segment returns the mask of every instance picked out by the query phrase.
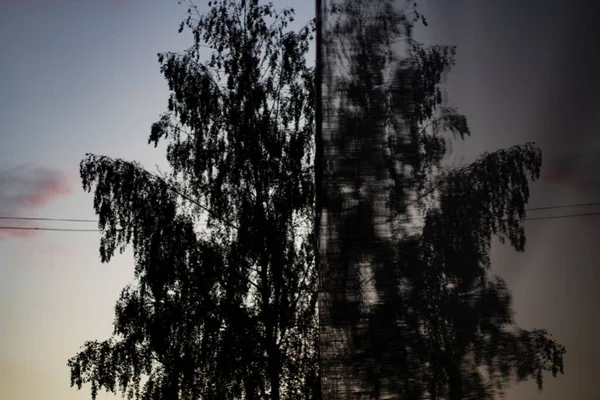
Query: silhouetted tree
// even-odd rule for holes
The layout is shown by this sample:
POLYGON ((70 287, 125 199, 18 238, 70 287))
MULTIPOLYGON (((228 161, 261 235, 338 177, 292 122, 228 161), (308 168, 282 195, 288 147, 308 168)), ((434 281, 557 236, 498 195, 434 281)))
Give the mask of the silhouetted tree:
POLYGON ((433 398, 466 399, 492 398, 514 379, 518 381, 534 377, 541 391, 543 385, 543 374, 546 370, 555 376, 563 370, 564 347, 553 341, 544 330, 527 331, 520 328, 514 322, 510 294, 503 280, 490 274, 490 254, 491 240, 495 235, 503 243, 507 240, 516 251, 524 251, 526 238, 522 223, 525 216, 525 205, 529 197, 528 181, 539 178, 541 163, 541 152, 530 143, 484 155, 466 168, 449 170, 441 176, 444 184, 439 188, 438 205, 427 210, 421 235, 400 243, 400 254, 404 257, 403 270, 408 271, 411 288, 411 302, 428 305, 419 310, 419 327, 422 332, 428 361, 429 393, 433 398))
POLYGON ((131 245, 134 251, 136 284, 124 289, 116 305, 113 337, 103 342, 89 342, 69 361, 72 385, 90 384, 93 399, 99 389, 125 393, 137 399, 311 399, 319 395, 316 319, 317 284, 313 258, 313 214, 314 69, 306 65, 306 56, 314 28, 312 23, 295 33, 288 26, 295 14, 290 8, 277 13, 271 4, 261 6, 257 0, 221 0, 209 2, 209 11, 202 16, 193 4, 179 30, 190 28, 195 44, 182 54, 166 53, 158 57, 170 90, 168 109, 152 127, 148 143, 168 142, 167 159, 173 171, 168 174, 151 174, 136 163, 89 154, 80 164, 84 190, 94 191, 94 206, 102 233, 100 252, 102 262, 109 262, 115 252, 131 245))
MULTIPOLYGON (((89 154, 80 164, 83 189, 94 192, 94 206, 103 233, 99 250, 103 263, 130 244, 134 249, 136 283, 124 289, 115 308, 114 336, 104 342, 89 342, 69 361, 72 385, 90 384, 93 398, 102 389, 140 399, 320 399, 320 378, 344 378, 351 386, 348 398, 393 396, 397 398, 488 398, 512 378, 536 377, 541 388, 543 371, 562 372, 563 349, 543 331, 523 331, 514 325, 509 294, 502 281, 488 274, 491 237, 506 238, 519 252, 525 248, 523 225, 529 181, 539 176, 542 156, 532 144, 484 155, 468 168, 454 169, 441 166, 449 144, 445 134, 469 135, 465 117, 446 105, 441 89, 442 75, 453 65, 453 47, 421 45, 412 35, 414 24, 425 21, 412 4, 398 11, 391 0, 345 0, 332 4, 333 23, 326 32, 324 123, 326 165, 317 165, 326 192, 322 203, 326 225, 319 233, 329 241, 322 254, 323 296, 320 301, 321 346, 317 336, 317 275, 314 263, 314 171, 313 166, 315 78, 305 59, 313 31, 312 24, 296 33, 287 29, 294 16, 290 9, 276 13, 271 5, 259 5, 257 0, 220 0, 212 3, 204 16, 192 5, 180 29, 190 28, 195 44, 182 54, 159 54, 160 67, 169 85, 168 111, 152 126, 148 143, 166 142, 170 173, 151 173, 136 163, 89 154), (391 50, 402 41, 404 55, 391 50), (331 343, 341 337, 343 353, 331 343), (423 222, 409 230, 407 222, 423 222), (335 370, 336 362, 350 368, 335 370), (319 370, 319 349, 324 367, 319 370), (424 219, 412 216, 420 210, 424 219)), ((324 398, 334 398, 327 382, 324 398)))
POLYGON ((427 23, 412 2, 400 9, 390 0, 343 0, 329 4, 329 23, 325 35, 324 84, 324 151, 328 163, 323 164, 324 198, 320 231, 327 241, 319 266, 323 283, 321 301, 321 353, 324 358, 323 377, 340 383, 341 389, 325 380, 323 388, 325 398, 379 398, 385 394, 394 398, 473 399, 490 398, 509 381, 535 377, 541 390, 543 371, 562 372, 564 348, 550 339, 544 330, 526 331, 515 326, 508 290, 501 279, 489 275, 491 237, 507 239, 518 252, 525 249, 525 234, 522 224, 529 195, 528 182, 538 178, 541 166, 541 152, 530 143, 484 155, 466 168, 443 167, 442 162, 449 149, 449 132, 462 138, 470 134, 465 117, 447 105, 441 86, 442 76, 453 64, 455 48, 448 46, 426 46, 416 41, 412 33, 415 23, 427 23), (413 216, 420 211, 424 218, 413 216))

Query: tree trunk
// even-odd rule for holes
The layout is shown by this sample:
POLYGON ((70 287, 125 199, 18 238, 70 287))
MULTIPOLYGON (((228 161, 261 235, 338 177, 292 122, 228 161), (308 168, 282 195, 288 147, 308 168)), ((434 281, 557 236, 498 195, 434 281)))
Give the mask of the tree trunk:
POLYGON ((271 386, 271 400, 280 400, 280 361, 279 352, 277 348, 273 342, 271 342, 269 347, 268 354, 268 368, 269 378, 271 386))
POLYGON ((456 360, 455 357, 451 357, 451 363, 448 367, 449 383, 449 400, 462 400, 463 396, 462 389, 462 379, 459 360, 456 360))

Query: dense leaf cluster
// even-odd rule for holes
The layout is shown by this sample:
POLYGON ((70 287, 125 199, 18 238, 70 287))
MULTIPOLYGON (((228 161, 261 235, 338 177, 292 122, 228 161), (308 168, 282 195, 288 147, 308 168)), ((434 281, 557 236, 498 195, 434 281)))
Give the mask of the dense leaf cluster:
POLYGON ((425 46, 412 37, 413 26, 421 17, 410 7, 398 11, 392 1, 338 1, 328 23, 325 68, 329 100, 324 143, 328 159, 323 178, 325 189, 323 229, 327 244, 319 266, 323 281, 321 347, 324 363, 323 377, 337 381, 339 387, 323 386, 325 398, 424 398, 473 399, 490 398, 514 379, 535 378, 541 390, 543 372, 562 373, 564 349, 543 330, 525 331, 514 325, 510 294, 503 281, 490 273, 490 251, 493 237, 508 241, 517 252, 525 249, 525 232, 522 224, 529 195, 529 182, 540 177, 541 153, 532 143, 484 154, 466 168, 443 167, 441 163, 450 150, 450 135, 462 139, 471 134, 464 116, 446 104, 441 85, 443 76, 454 63, 455 48, 448 46, 425 46), (393 44, 403 42, 403 53, 388 51, 393 44), (425 218, 415 216, 419 210, 425 218))
POLYGON ((310 24, 296 33, 286 28, 293 19, 293 9, 276 13, 271 5, 226 0, 213 3, 207 15, 200 15, 193 6, 184 25, 192 31, 195 44, 182 54, 168 53, 158 55, 162 70, 171 91, 166 111, 151 128, 149 143, 168 142, 167 157, 173 172, 162 176, 150 174, 135 163, 90 155, 80 164, 84 189, 95 192, 94 204, 103 234, 100 248, 102 261, 108 262, 116 250, 132 244, 135 256, 137 284, 124 290, 116 306, 114 337, 103 343, 89 343, 70 362, 73 384, 91 383, 93 397, 101 387, 114 392, 118 390, 140 399, 310 398, 317 389, 316 316, 316 276, 314 266, 311 212, 313 208, 314 71, 306 65, 305 58, 314 27, 310 24))
POLYGON ((530 181, 540 177, 541 153, 532 143, 482 155, 475 163, 459 168, 441 166, 450 149, 451 137, 463 139, 471 134, 465 117, 447 104, 441 85, 444 75, 455 62, 453 46, 426 46, 413 39, 414 24, 427 22, 412 3, 400 11, 391 0, 341 0, 331 4, 325 27, 324 147, 327 162, 314 170, 316 71, 305 62, 315 26, 311 23, 296 33, 290 29, 294 10, 275 11, 272 4, 262 5, 256 0, 211 0, 206 15, 192 5, 179 29, 191 31, 194 44, 183 53, 159 53, 159 62, 170 91, 166 111, 151 128, 148 144, 166 143, 170 173, 152 174, 136 163, 89 154, 81 163, 82 188, 94 194, 94 208, 99 217, 101 261, 109 262, 115 253, 131 245, 135 259, 135 283, 123 289, 115 308, 114 333, 106 342, 88 342, 69 362, 72 386, 90 385, 93 399, 101 389, 139 399, 299 399, 344 398, 473 399, 490 398, 514 379, 535 378, 541 389, 544 372, 562 373, 564 349, 543 330, 525 331, 514 324, 510 293, 502 280, 490 273, 490 248, 493 237, 508 241, 518 252, 525 249, 524 219, 530 181), (325 196, 315 211, 315 173, 320 173, 325 196), (347 390, 333 393, 330 378, 340 378, 347 390), (315 251, 315 230, 326 247, 315 251), (342 348, 334 344, 335 333, 346 339, 342 348), (315 213, 324 226, 314 226, 315 213))

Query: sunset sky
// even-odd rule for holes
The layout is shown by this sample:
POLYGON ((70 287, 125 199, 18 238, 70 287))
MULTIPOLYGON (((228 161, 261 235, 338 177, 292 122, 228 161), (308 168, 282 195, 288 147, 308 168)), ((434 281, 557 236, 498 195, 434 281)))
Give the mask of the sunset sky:
MULTIPOLYGON (((91 196, 82 191, 77 164, 88 152, 139 161, 151 170, 157 164, 164 167, 164 149, 146 145, 151 125, 166 108, 167 86, 159 71, 156 53, 163 51, 180 51, 191 43, 189 33, 176 33, 187 9, 173 0, 0 0, 0 217, 40 217, 94 219, 91 196)), ((465 142, 455 143, 452 158, 469 160, 481 153, 533 140, 541 147, 544 155, 543 179, 532 186, 531 207, 600 202, 600 79, 600 34, 593 30, 599 10, 593 1, 505 0, 427 0, 421 9, 428 19, 429 28, 418 33, 428 43, 457 44, 457 64, 448 77, 447 90, 451 103, 467 116, 473 136, 465 142)), ((98 249, 100 234, 95 232, 38 232, 0 229, 0 399, 15 400, 89 399, 89 386, 80 392, 69 387, 69 371, 65 363, 86 340, 105 339, 111 334, 114 304, 121 289, 132 280, 132 253, 128 252, 105 265, 100 263, 98 249)), ((494 270, 506 279, 514 297, 517 321, 523 328, 545 328, 567 348, 565 374, 557 379, 547 378, 545 390, 539 394, 533 382, 523 383, 507 392, 507 399, 590 400, 600 399, 600 315, 594 305, 600 304, 600 272, 599 263, 600 215, 584 217, 526 222, 528 241, 526 253, 517 254, 499 244, 493 248, 494 270)), ((23 226, 94 229, 96 224, 14 221, 0 220, 0 226, 23 226)), ((600 206, 530 213, 529 217, 600 211, 600 206)), ((304 22, 314 15, 314 2, 297 1, 297 20, 304 22)), ((294 5, 293 0, 273 0, 276 6, 294 5)), ((98 399, 115 398, 102 392, 98 399)))

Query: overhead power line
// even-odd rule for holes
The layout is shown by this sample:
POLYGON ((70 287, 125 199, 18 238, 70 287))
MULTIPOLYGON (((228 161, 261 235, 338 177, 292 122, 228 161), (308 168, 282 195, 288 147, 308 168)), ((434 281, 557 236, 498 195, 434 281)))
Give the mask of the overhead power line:
POLYGON ((0 231, 1 229, 12 230, 29 230, 52 231, 75 232, 102 232, 102 230, 96 229, 88 229, 66 228, 57 228, 35 227, 28 227, 6 226, 0 226, 0 231))
POLYGON ((540 217, 525 218, 524 221, 536 220, 553 219, 557 219, 575 217, 592 216, 596 215, 600 215, 600 212, 592 212, 588 213, 573 214, 563 215, 550 216, 540 217))
MULTIPOLYGON (((68 222, 87 223, 98 223, 98 220, 90 219, 57 218, 41 217, 18 217, 0 216, 0 220, 16 220, 39 221, 68 222)), ((554 209, 567 208, 583 207, 592 206, 599 206, 600 202, 590 202, 586 203, 576 203, 561 205, 546 206, 529 208, 524 209, 527 211, 537 211, 554 209)))
POLYGON ((530 208, 526 208, 527 211, 550 210, 549 209, 570 208, 578 207, 595 206, 600 205, 600 202, 590 202, 588 203, 583 203, 569 204, 563 205, 549 206, 530 208))
POLYGON ((97 223, 97 220, 85 219, 76 219, 58 218, 54 218, 32 217, 10 217, 0 216, 0 220, 18 220, 41 221, 49 221, 66 222, 70 222, 93 223, 97 223))
MULTIPOLYGON (((95 229, 79 229, 57 228, 33 227, 26 227, 4 226, 0 226, 0 229, 13 230, 28 230, 51 231, 76 232, 101 232, 101 230, 95 229)), ((591 216, 595 216, 600 215, 600 212, 593 212, 589 213, 585 213, 573 214, 550 216, 525 218, 523 221, 543 220, 554 219, 561 219, 577 217, 591 216)))
MULTIPOLYGON (((65 222, 90 223, 98 223, 98 220, 86 219, 60 218, 38 217, 16 217, 0 216, 0 220, 40 221, 65 222)), ((0 226, 0 229, 13 230, 29 230, 52 231, 77 232, 102 232, 98 229, 54 228, 34 227, 0 226)), ((547 206, 530 208, 526 208, 527 211, 537 211, 555 209, 580 207, 595 206, 600 205, 600 202, 589 202, 587 203, 577 203, 561 205, 547 206)), ((600 212, 590 212, 588 213, 583 213, 562 215, 524 218, 524 221, 555 219, 560 219, 576 217, 591 216, 600 215, 600 212)))
POLYGON ((49 231, 53 231, 76 232, 100 232, 100 230, 94 229, 78 229, 60 228, 56 228, 34 227, 26 227, 4 226, 0 226, 0 229, 13 230, 30 230, 49 231))

